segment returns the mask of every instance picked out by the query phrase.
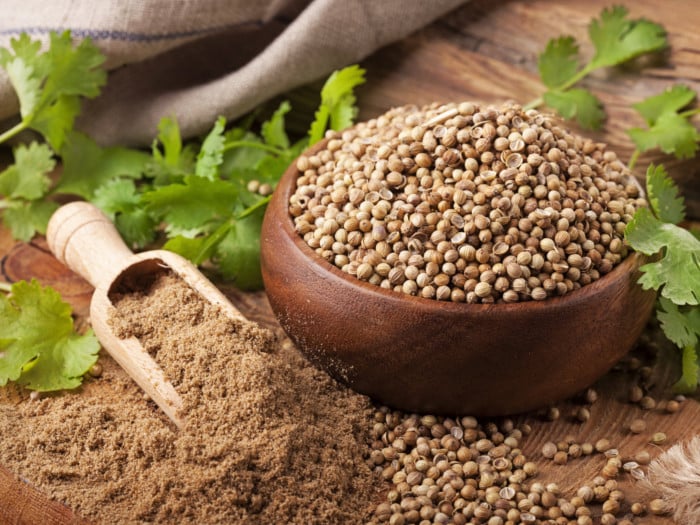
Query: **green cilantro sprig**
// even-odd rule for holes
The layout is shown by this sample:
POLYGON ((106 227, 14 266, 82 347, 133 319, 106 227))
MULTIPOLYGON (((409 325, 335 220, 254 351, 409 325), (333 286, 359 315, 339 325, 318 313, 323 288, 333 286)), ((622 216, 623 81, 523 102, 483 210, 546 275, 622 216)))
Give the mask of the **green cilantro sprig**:
POLYGON ((659 294, 657 317, 666 336, 683 351, 682 365, 683 369, 682 376, 676 385, 677 391, 690 392, 695 390, 700 380, 698 346, 700 339, 700 251, 700 240, 688 230, 677 225, 685 219, 684 204, 676 186, 663 167, 651 165, 647 172, 646 187, 650 208, 642 208, 637 211, 625 230, 625 236, 632 248, 649 256, 655 256, 655 260, 641 267, 642 275, 639 282, 643 288, 657 290, 659 294))
POLYGON ((0 283, 0 387, 12 380, 30 389, 38 391, 51 391, 74 388, 81 384, 83 375, 96 363, 100 346, 91 330, 82 335, 75 333, 70 305, 62 301, 59 293, 49 287, 43 287, 35 281, 20 281, 11 285, 0 283))
POLYGON ((74 46, 68 32, 59 35, 52 33, 48 50, 41 52, 41 43, 24 34, 11 42, 11 49, 0 49, 0 65, 7 70, 20 102, 20 122, 0 135, 0 143, 29 128, 39 132, 46 141, 18 145, 14 151, 15 162, 0 174, 0 214, 15 238, 27 241, 36 233, 44 233, 49 218, 57 206, 51 198, 63 194, 77 195, 93 202, 112 218, 126 242, 136 250, 155 241, 161 232, 166 235, 165 247, 186 256, 199 265, 209 261, 223 275, 245 289, 258 288, 262 285, 259 268, 259 236, 263 213, 270 198, 248 190, 248 183, 254 180, 274 186, 286 168, 304 148, 322 138, 327 128, 339 129, 350 126, 356 114, 354 88, 364 82, 364 70, 355 65, 334 72, 322 87, 320 104, 306 138, 292 142, 285 129, 285 117, 293 108, 284 100, 257 132, 252 129, 253 118, 245 117, 232 126, 220 117, 202 141, 183 142, 176 119, 162 118, 150 152, 118 147, 101 147, 89 137, 72 129, 82 97, 96 97, 105 81, 105 73, 100 67, 105 58, 87 39, 74 46), (59 159, 62 165, 61 174, 52 173, 59 159))
POLYGON ((28 145, 21 144, 14 149, 15 163, 0 173, 0 213, 16 239, 29 240, 36 232, 44 233, 47 221, 57 206, 46 199, 51 193, 51 182, 48 176, 56 165, 55 156, 63 147, 80 109, 80 99, 96 97, 107 77, 101 66, 105 58, 88 39, 74 47, 69 33, 51 34, 48 49, 41 53, 41 42, 24 34, 11 41, 10 49, 0 49, 0 65, 5 69, 16 92, 20 107, 20 122, 0 134, 0 144, 29 128, 41 134, 46 142, 31 141, 28 145))
POLYGON ((700 108, 686 109, 697 97, 696 92, 684 85, 674 85, 658 95, 652 96, 633 106, 644 119, 648 127, 646 129, 640 128, 633 128, 626 131, 636 146, 629 163, 630 170, 634 168, 640 153, 653 149, 659 149, 668 154, 673 154, 679 159, 695 157, 700 139, 700 134, 689 119, 700 112, 700 108))
POLYGON ((599 19, 592 20, 588 28, 588 34, 594 49, 594 53, 590 60, 582 65, 579 55, 579 45, 572 36, 564 36, 550 40, 545 49, 538 58, 538 67, 542 81, 547 89, 543 96, 526 105, 526 108, 535 108, 545 104, 567 119, 576 119, 581 126, 591 129, 600 128, 605 117, 602 104, 594 94, 583 88, 574 88, 578 83, 595 70, 621 65, 644 54, 660 51, 667 46, 666 31, 659 25, 644 19, 631 20, 627 18, 628 10, 621 6, 603 9, 599 19))

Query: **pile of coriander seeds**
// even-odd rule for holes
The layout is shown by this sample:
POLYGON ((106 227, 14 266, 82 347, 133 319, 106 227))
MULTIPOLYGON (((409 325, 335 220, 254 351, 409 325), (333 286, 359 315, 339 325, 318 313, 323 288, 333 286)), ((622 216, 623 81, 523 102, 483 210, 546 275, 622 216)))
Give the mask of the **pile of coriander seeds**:
POLYGON ((575 135, 542 113, 509 103, 499 108, 466 102, 458 104, 400 107, 339 133, 331 133, 322 150, 299 157, 297 186, 288 203, 298 234, 322 257, 349 274, 380 287, 430 299, 472 303, 517 302, 563 295, 599 279, 628 255, 624 239, 624 230, 637 208, 646 204, 628 168, 603 144, 575 135))

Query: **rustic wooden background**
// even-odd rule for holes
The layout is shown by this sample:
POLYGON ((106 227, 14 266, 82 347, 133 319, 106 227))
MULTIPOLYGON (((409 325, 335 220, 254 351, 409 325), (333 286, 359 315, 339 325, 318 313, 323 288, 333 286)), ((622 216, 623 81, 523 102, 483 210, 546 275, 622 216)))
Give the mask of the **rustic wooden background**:
MULTIPOLYGON (((526 104, 544 91, 537 74, 536 57, 550 38, 569 33, 579 40, 584 57, 592 54, 587 39, 587 24, 610 3, 599 0, 473 0, 410 37, 379 51, 365 61, 368 81, 359 91, 360 118, 371 118, 396 105, 437 101, 472 100, 497 103, 510 99, 526 104)), ((557 482, 566 493, 593 479, 603 464, 601 456, 558 467, 540 456, 541 444, 573 434, 581 443, 605 437, 615 443, 624 456, 643 449, 654 455, 700 432, 700 403, 697 396, 684 402, 679 413, 669 415, 660 410, 644 411, 626 401, 626 391, 638 378, 631 374, 613 370, 595 386, 601 397, 591 408, 591 419, 582 424, 569 416, 580 405, 575 399, 559 405, 563 417, 553 423, 533 414, 522 417, 533 425, 533 433, 524 443, 524 451, 541 466, 540 481, 557 482), (631 435, 627 426, 634 418, 646 419, 648 432, 631 435), (661 430, 669 436, 667 442, 659 446, 649 444, 649 434, 661 430)), ((584 83, 604 101, 609 118, 604 129, 592 135, 609 144, 626 161, 634 147, 623 130, 643 123, 629 105, 680 81, 700 92, 700 5, 694 0, 670 0, 662 3, 654 0, 627 1, 632 17, 645 17, 663 24, 669 33, 670 51, 626 67, 597 73, 584 83)), ((79 320, 85 321, 91 290, 89 285, 60 265, 49 253, 42 238, 29 243, 14 243, 6 230, 0 229, 0 255, 2 259, 2 280, 11 281, 35 277, 57 288, 74 307, 79 320)), ((59 504, 51 502, 0 466, 0 522, 14 524, 54 524, 79 523, 81 519, 59 504)), ((657 153, 643 155, 638 163, 639 178, 648 162, 663 162, 684 191, 690 218, 700 220, 700 158, 681 161, 657 153)), ((225 284, 219 283, 244 315, 265 325, 278 328, 263 292, 244 294, 225 284)), ((679 372, 672 359, 663 359, 646 383, 657 400, 671 397, 668 386, 679 372)), ((290 98, 297 109, 315 110, 317 85, 295 91, 290 98)), ((627 505, 645 496, 628 474, 619 479, 627 496, 627 505)), ((649 524, 670 524, 673 520, 646 516, 634 522, 649 524)), ((662 343, 661 354, 673 356, 676 350, 662 343)), ((0 436, 9 430, 0 428, 0 436)))

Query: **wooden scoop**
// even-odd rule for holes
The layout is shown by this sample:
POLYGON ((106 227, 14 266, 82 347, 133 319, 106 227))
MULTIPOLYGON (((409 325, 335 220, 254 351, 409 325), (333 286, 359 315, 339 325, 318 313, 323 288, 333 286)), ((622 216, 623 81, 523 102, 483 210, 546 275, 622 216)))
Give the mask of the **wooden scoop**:
POLYGON ((52 252, 57 258, 95 287, 90 306, 90 322, 101 344, 120 365, 155 402, 179 428, 183 423, 177 412, 182 407, 182 400, 159 366, 136 338, 120 339, 113 332, 108 320, 114 307, 110 299, 110 294, 118 290, 127 281, 133 290, 133 283, 145 282, 144 277, 152 276, 166 269, 170 269, 206 300, 219 307, 225 315, 234 320, 246 320, 243 316, 228 300, 192 263, 178 255, 165 250, 155 250, 134 254, 126 246, 113 224, 98 208, 86 202, 74 202, 63 206, 56 211, 48 223, 47 242, 52 252))

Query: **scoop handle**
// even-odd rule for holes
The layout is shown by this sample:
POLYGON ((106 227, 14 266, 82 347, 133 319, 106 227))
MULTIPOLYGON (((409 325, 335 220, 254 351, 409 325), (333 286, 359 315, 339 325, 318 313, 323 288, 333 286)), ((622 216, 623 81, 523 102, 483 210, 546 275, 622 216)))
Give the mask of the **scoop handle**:
POLYGON ((57 258, 95 287, 109 279, 113 278, 119 270, 123 269, 134 255, 124 242, 110 219, 96 206, 84 201, 76 201, 62 206, 52 216, 48 225, 46 238, 50 249, 57 258))

